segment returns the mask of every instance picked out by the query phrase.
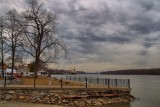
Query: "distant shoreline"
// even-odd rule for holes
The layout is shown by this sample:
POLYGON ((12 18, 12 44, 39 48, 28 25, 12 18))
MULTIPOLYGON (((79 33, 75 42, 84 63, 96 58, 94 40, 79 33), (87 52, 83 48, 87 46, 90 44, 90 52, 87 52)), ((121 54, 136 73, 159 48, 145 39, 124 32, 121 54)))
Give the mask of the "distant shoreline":
POLYGON ((104 71, 99 74, 107 74, 120 75, 160 75, 160 68, 152 68, 150 69, 134 69, 122 70, 108 71, 104 71))

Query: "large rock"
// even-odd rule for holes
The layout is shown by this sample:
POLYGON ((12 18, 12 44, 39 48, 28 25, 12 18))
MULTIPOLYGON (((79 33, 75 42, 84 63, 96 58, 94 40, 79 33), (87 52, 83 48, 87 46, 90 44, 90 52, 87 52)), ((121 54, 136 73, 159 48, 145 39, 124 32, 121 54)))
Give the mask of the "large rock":
POLYGON ((92 103, 91 100, 86 100, 85 102, 89 105, 93 104, 92 103))
POLYGON ((19 100, 21 100, 25 99, 25 96, 19 96, 19 100))
POLYGON ((102 103, 101 102, 96 100, 95 102, 94 100, 94 105, 102 105, 102 103))
POLYGON ((79 105, 79 102, 77 101, 72 102, 75 104, 73 105, 79 105))
POLYGON ((69 101, 67 100, 62 100, 62 103, 69 103, 69 101))
POLYGON ((88 95, 88 93, 86 92, 81 92, 81 95, 88 95))
POLYGON ((15 94, 15 91, 8 91, 9 94, 15 94))
POLYGON ((8 94, 7 93, 5 99, 8 100, 12 99, 14 97, 12 95, 8 94))

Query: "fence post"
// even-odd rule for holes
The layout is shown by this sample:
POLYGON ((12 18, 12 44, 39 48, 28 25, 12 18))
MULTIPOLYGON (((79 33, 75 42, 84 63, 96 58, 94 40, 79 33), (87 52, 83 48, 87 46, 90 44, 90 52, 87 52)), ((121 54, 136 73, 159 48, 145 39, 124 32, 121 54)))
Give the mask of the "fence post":
POLYGON ((128 88, 130 88, 130 79, 128 79, 128 88))
POLYGON ((115 85, 117 88, 117 79, 115 79, 115 85))
POLYGON ((61 78, 61 87, 62 89, 62 84, 63 78, 61 78))
POLYGON ((97 76, 97 84, 99 84, 99 78, 97 76))
POLYGON ((110 88, 110 79, 108 79, 108 88, 110 88))
POLYGON ((87 78, 85 78, 85 81, 86 89, 88 84, 87 78))
POLYGON ((4 87, 6 87, 6 74, 4 77, 5 80, 4 81, 4 87))

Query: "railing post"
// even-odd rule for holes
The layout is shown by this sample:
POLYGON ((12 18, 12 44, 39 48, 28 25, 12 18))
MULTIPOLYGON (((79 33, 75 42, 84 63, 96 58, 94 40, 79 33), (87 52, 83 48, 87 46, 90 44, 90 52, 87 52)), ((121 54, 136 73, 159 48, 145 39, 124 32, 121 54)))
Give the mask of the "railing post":
POLYGON ((85 78, 85 81, 86 89, 88 84, 87 78, 85 78))
POLYGON ((97 76, 97 84, 99 84, 99 78, 97 76))
POLYGON ((6 87, 6 74, 4 77, 5 80, 4 81, 4 87, 6 87))
POLYGON ((128 79, 128 88, 130 88, 130 79, 128 79))
POLYGON ((115 85, 117 88, 117 79, 115 79, 115 85))
POLYGON ((61 78, 61 87, 62 89, 62 84, 63 78, 61 78))
POLYGON ((108 79, 108 88, 110 88, 110 79, 108 79))

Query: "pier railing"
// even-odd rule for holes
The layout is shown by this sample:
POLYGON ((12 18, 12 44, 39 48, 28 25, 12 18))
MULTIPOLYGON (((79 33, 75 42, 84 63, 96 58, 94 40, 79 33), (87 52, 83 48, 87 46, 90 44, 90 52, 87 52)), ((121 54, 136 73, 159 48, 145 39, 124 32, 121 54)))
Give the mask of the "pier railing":
POLYGON ((130 88, 130 79, 118 79, 104 78, 100 78, 96 77, 98 78, 88 77, 82 77, 70 76, 66 76, 66 80, 69 80, 83 82, 86 86, 87 88, 89 84, 95 84, 104 85, 109 88, 114 87, 119 87, 130 88))

